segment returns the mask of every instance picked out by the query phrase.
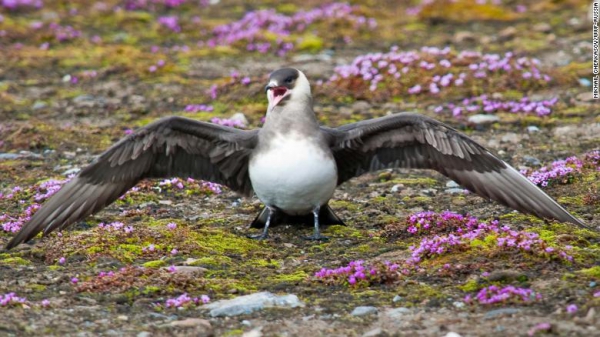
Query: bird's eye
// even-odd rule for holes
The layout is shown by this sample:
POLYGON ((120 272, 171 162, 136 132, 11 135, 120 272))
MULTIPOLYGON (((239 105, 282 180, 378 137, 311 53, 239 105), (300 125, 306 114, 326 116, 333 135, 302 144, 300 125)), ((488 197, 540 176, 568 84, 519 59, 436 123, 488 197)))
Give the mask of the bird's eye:
POLYGON ((289 77, 285 79, 285 83, 290 84, 295 80, 291 77, 289 77))

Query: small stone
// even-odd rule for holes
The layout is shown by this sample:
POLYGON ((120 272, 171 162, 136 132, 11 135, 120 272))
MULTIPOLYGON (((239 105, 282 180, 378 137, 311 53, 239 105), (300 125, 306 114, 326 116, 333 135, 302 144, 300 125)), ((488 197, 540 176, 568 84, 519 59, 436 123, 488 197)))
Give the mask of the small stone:
POLYGON ((447 182, 446 185, 447 188, 455 188, 460 187, 460 185, 454 181, 452 180, 451 180, 447 182))
POLYGON ((245 115, 243 113, 239 112, 237 112, 230 117, 230 120, 235 121, 237 121, 244 125, 248 125, 249 124, 247 119, 245 115))
POLYGON ((528 126, 527 129, 528 132, 531 133, 535 133, 540 131, 540 129, 536 126, 528 126))
POLYGON ((521 141, 522 137, 515 133, 510 132, 505 134, 501 137, 501 142, 507 143, 511 143, 515 144, 521 141))
POLYGON ((402 301, 403 299, 403 297, 398 295, 397 295, 391 300, 395 303, 396 302, 402 301))
POLYGON ((64 171, 62 174, 64 176, 68 176, 73 174, 77 174, 81 169, 77 167, 64 171))
POLYGON ((262 329, 262 327, 258 327, 242 334, 242 337, 259 337, 263 336, 262 329))
POLYGON ((351 117, 353 113, 353 110, 350 108, 346 106, 344 106, 339 108, 339 114, 345 117, 351 117))
POLYGON ((351 108, 354 113, 358 113, 363 114, 369 112, 372 106, 368 102, 360 100, 355 102, 354 102, 351 107, 351 108))
POLYGON ((462 337, 461 335, 455 332, 449 332, 443 337, 462 337))
POLYGON ((395 193, 397 192, 405 186, 402 184, 397 184, 395 185, 391 188, 391 192, 395 193))
POLYGON ((123 315, 119 315, 118 317, 117 315, 117 319, 121 321, 128 321, 129 317, 128 319, 128 316, 123 315))
POLYGON ((292 57, 292 61, 293 63, 314 62, 330 62, 332 58, 330 54, 328 53, 322 53, 318 54, 299 54, 292 57))
POLYGON ((536 166, 540 166, 541 164, 540 160, 534 157, 526 155, 526 156, 523 157, 524 161, 529 165, 536 166))
POLYGON ((521 309, 513 308, 502 308, 500 309, 492 310, 485 313, 484 315, 484 319, 492 319, 498 317, 498 316, 511 315, 521 312, 521 309))
POLYGON ((168 324, 169 326, 178 327, 188 328, 193 327, 199 327, 199 326, 203 327, 207 330, 212 330, 212 327, 209 321, 204 319, 196 318, 186 318, 188 319, 179 320, 171 322, 168 324))
POLYGON ((192 265, 197 261, 200 259, 191 258, 187 258, 184 262, 185 265, 192 265))
POLYGON ((370 306, 357 306, 351 313, 351 315, 356 316, 363 316, 368 315, 375 314, 379 311, 378 310, 376 307, 370 306))
POLYGON ((376 328, 374 329, 369 331, 363 334, 362 337, 381 337, 389 335, 380 328, 376 328))
POLYGON ((35 101, 32 107, 32 110, 38 110, 43 109, 49 106, 48 105, 48 104, 42 101, 38 101, 40 100, 36 101, 35 101))
POLYGON ((136 336, 137 337, 149 337, 153 335, 150 332, 146 331, 141 331, 143 332, 139 332, 136 336))
POLYGON ((0 160, 10 160, 19 158, 20 156, 19 154, 9 153, 0 153, 0 160))
POLYGON ((500 121, 500 118, 498 116, 489 114, 477 114, 468 117, 468 123, 469 123, 477 125, 485 125, 494 123, 500 121))
POLYGON ((461 308, 465 307, 465 303, 460 301, 454 301, 453 304, 453 306, 460 309, 461 308))
POLYGON ((453 37, 453 41, 457 43, 470 42, 475 42, 476 40, 476 36, 472 32, 466 31, 460 31, 455 33, 453 37))
POLYGON ((173 203, 173 201, 169 200, 159 200, 158 203, 162 205, 172 205, 173 203))
POLYGON ((581 85, 587 87, 591 86, 592 84, 590 80, 586 78, 581 78, 578 80, 581 85))
POLYGON ((498 33, 499 38, 504 41, 513 39, 516 35, 517 35, 518 31, 515 27, 511 26, 508 27, 502 30, 498 33))
POLYGON ((594 281, 590 281, 589 283, 589 287, 596 287, 597 283, 594 281))
POLYGON ((401 307, 397 308, 391 309, 385 312, 386 315, 391 318, 398 318, 401 316, 412 313, 411 312, 411 310, 405 307, 401 307))
POLYGON ((585 321, 591 324, 594 322, 595 313, 595 309, 593 307, 589 309, 588 312, 584 318, 584 322, 585 321))
POLYGON ((576 98, 579 101, 586 102, 590 102, 595 101, 594 97, 592 92, 584 92, 577 95, 576 98))
POLYGON ((463 188, 450 188, 445 190, 445 193, 452 194, 463 194, 465 193, 465 189, 463 188))
POLYGON ((174 273, 191 274, 204 274, 207 270, 206 268, 195 266, 173 266, 171 267, 161 267, 161 269, 166 270, 173 271, 174 273))
POLYGON ((552 26, 547 23, 543 22, 545 23, 540 23, 535 25, 532 27, 534 31, 538 32, 547 33, 551 31, 552 30, 552 26))

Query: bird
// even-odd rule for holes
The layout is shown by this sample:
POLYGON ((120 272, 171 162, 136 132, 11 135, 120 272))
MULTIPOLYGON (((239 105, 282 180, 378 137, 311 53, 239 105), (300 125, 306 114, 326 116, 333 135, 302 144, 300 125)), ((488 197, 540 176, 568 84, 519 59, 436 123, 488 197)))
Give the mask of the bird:
POLYGON ((328 205, 338 185, 365 173, 394 168, 433 169, 448 177, 474 193, 524 213, 586 227, 584 223, 572 215, 531 181, 477 142, 452 127, 432 118, 416 113, 403 112, 331 128, 319 124, 314 109, 310 84, 304 72, 294 68, 280 68, 270 74, 265 90, 268 101, 265 122, 260 129, 243 130, 176 116, 164 117, 126 136, 100 155, 47 201, 5 246, 7 250, 30 240, 42 231, 43 237, 56 230, 60 230, 106 207, 143 179, 152 178, 192 177, 224 185, 243 196, 255 194, 265 206, 250 225, 264 229, 255 239, 267 239, 270 225, 292 219, 313 220, 314 232, 308 239, 325 240, 319 228, 326 224, 344 224, 328 205))

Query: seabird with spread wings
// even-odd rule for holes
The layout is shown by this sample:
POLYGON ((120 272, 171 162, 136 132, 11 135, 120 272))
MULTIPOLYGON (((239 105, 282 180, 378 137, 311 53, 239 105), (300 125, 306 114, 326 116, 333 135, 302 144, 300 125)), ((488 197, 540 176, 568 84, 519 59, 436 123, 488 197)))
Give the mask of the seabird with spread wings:
POLYGON ((310 85, 305 75, 297 69, 283 68, 271 73, 266 89, 269 104, 264 125, 261 129, 242 130, 179 117, 163 118, 129 135, 111 147, 64 186, 39 209, 5 247, 10 249, 33 238, 41 232, 45 235, 64 228, 106 207, 144 178, 190 177, 222 184, 247 197, 255 193, 265 206, 252 225, 265 227, 257 239, 267 238, 269 226, 278 220, 312 214, 314 221, 314 234, 308 238, 323 239, 319 229, 322 224, 343 223, 327 205, 337 186, 352 178, 366 173, 388 168, 415 168, 436 170, 477 194, 522 212, 583 226, 583 222, 573 216, 543 191, 509 165, 467 136, 443 123, 419 114, 401 113, 331 128, 319 125, 314 112, 310 85))

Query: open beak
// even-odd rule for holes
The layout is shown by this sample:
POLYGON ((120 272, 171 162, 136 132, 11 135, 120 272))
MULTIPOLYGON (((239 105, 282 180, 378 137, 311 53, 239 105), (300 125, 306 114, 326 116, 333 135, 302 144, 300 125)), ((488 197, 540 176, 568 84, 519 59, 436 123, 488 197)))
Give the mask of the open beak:
POLYGON ((282 86, 273 86, 267 85, 265 89, 267 92, 267 94, 269 102, 271 102, 271 106, 274 107, 278 105, 284 98, 290 94, 290 92, 286 87, 282 86))

